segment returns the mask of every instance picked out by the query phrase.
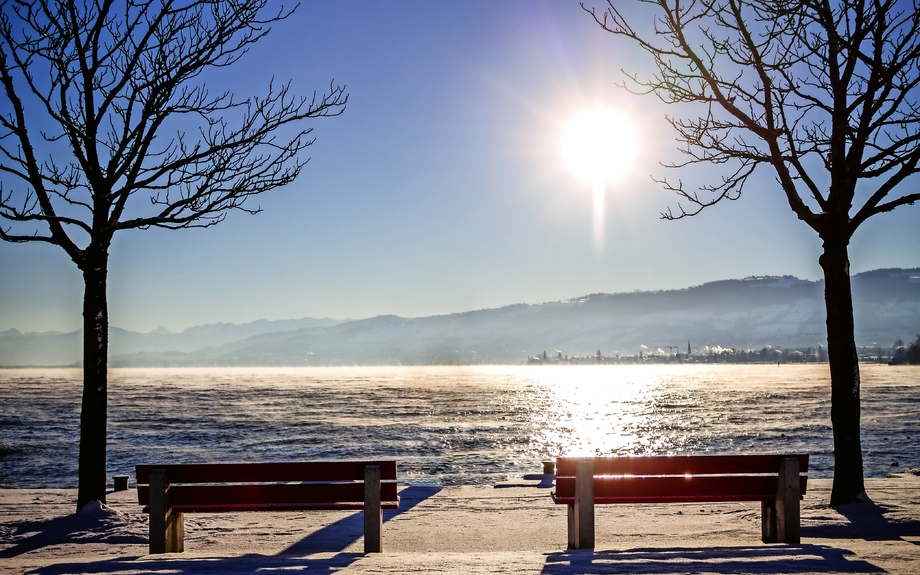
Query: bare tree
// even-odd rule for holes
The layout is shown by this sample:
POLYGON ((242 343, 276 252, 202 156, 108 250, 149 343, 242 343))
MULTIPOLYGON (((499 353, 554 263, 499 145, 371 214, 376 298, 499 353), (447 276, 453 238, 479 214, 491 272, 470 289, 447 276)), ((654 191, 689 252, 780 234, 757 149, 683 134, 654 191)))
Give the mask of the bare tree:
POLYGON ((721 201, 737 199, 760 167, 770 170, 794 214, 813 229, 824 243, 819 262, 824 272, 828 353, 830 367, 835 466, 831 505, 858 500, 864 491, 860 428, 860 380, 855 341, 847 246, 857 228, 868 218, 920 200, 915 179, 920 159, 920 14, 916 0, 830 0, 644 0, 630 3, 609 1, 602 12, 584 7, 605 31, 624 37, 650 54, 657 70, 647 80, 628 74, 627 88, 637 93, 654 95, 688 115, 667 118, 675 130, 685 160, 666 167, 681 168, 702 163, 722 167, 718 178, 692 190, 679 181, 657 180, 679 196, 677 208, 661 214, 667 221, 692 216, 721 201), (634 11, 644 9, 639 4, 650 4, 654 16, 642 22, 634 11))
POLYGON ((80 437, 78 510, 91 500, 105 501, 108 321, 106 287, 109 249, 115 232, 128 229, 209 227, 222 221, 230 210, 257 213, 245 200, 294 181, 305 164, 299 153, 314 142, 304 120, 342 114, 348 98, 343 86, 331 84, 327 93, 306 98, 292 96, 287 85, 268 85, 266 96, 240 99, 227 92, 211 94, 201 79, 206 70, 231 66, 269 32, 271 24, 289 17, 291 10, 268 11, 267 0, 77 0, 0 0, 0 224, 0 238, 10 242, 44 242, 61 247, 81 270, 85 284, 84 305, 83 393, 80 437))

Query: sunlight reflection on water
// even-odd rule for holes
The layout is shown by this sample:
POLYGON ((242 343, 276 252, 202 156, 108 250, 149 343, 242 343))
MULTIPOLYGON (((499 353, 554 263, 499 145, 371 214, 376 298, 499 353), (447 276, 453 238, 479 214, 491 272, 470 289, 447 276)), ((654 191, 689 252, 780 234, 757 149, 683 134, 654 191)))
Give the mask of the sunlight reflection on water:
MULTIPOLYGON (((110 372, 108 473, 133 475, 134 464, 161 461, 251 461, 381 457, 397 459, 402 482, 418 484, 486 484, 540 470, 540 461, 561 455, 771 452, 804 452, 812 454, 811 475, 829 476, 832 469, 832 439, 829 418, 829 379, 826 365, 789 366, 763 365, 735 366, 676 365, 672 366, 539 366, 166 369, 121 369, 110 372)), ((75 486, 81 380, 79 370, 0 370, 0 487, 75 486)), ((867 476, 882 476, 891 471, 920 466, 917 444, 919 367, 863 366, 863 441, 867 476)))

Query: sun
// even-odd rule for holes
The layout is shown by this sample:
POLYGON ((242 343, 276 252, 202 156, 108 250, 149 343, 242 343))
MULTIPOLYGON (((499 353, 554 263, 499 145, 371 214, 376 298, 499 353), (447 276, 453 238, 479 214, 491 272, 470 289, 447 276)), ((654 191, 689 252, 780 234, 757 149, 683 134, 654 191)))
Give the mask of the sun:
POLYGON ((627 115, 604 107, 582 111, 566 125, 562 139, 561 150, 565 164, 577 178, 591 185, 593 190, 593 225, 595 250, 601 254, 604 246, 605 208, 605 189, 607 185, 621 178, 633 166, 637 148, 636 127, 627 115))
POLYGON ((625 114, 606 108, 596 108, 581 112, 565 126, 561 147, 563 158, 566 165, 578 179, 595 186, 616 181, 629 171, 635 160, 637 142, 635 125, 625 114))

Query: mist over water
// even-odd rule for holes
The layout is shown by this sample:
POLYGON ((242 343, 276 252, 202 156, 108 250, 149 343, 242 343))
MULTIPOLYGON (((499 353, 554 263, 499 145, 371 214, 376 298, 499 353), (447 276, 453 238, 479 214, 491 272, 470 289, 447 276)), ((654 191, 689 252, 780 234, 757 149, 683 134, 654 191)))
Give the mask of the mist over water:
MULTIPOLYGON (((164 462, 271 461, 341 458, 396 458, 402 484, 489 484, 541 470, 540 461, 563 455, 802 452, 811 454, 810 476, 827 477, 833 473, 829 372, 826 365, 735 365, 725 366, 679 365, 671 366, 547 366, 122 369, 111 370, 109 382, 108 474, 134 474, 135 464, 164 462)), ((76 487, 82 373, 78 369, 0 369, 0 487, 76 487)), ((866 474, 875 477, 920 466, 920 367, 862 366, 863 444, 866 474)))

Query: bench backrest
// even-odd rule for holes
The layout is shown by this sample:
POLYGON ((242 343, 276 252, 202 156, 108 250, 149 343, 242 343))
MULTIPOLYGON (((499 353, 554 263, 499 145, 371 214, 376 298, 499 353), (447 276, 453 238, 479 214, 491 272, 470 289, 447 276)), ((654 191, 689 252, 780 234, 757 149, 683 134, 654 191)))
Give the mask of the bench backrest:
POLYGON ((349 509, 364 506, 364 469, 370 465, 379 466, 381 478, 381 502, 383 508, 395 508, 398 504, 395 461, 315 461, 311 462, 182 464, 162 465, 136 465, 139 505, 150 505, 150 470, 155 469, 166 469, 169 486, 169 501, 171 506, 187 511, 237 511, 263 509, 349 509))
MULTIPOLYGON (((594 464, 594 491, 596 503, 712 502, 723 501, 770 501, 776 498, 779 467, 783 458, 798 458, 800 468, 800 492, 804 495, 807 481, 808 455, 770 455, 607 457, 589 458, 594 464)), ((576 463, 587 458, 557 458, 556 463, 556 489, 553 499, 558 503, 567 503, 574 500, 576 463)))

